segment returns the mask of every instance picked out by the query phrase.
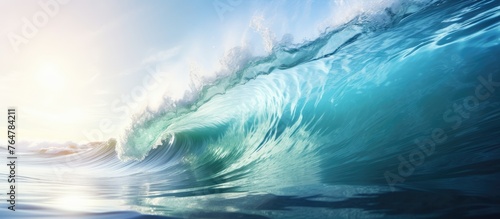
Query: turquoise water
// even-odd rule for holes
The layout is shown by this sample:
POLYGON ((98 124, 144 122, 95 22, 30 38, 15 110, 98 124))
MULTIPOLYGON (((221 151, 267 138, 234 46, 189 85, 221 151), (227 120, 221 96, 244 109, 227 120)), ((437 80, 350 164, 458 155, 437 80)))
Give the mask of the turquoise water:
POLYGON ((156 112, 145 111, 135 117, 130 127, 116 140, 90 145, 88 150, 68 155, 49 156, 37 154, 25 154, 22 161, 26 167, 21 170, 19 214, 2 211, 2 215, 31 218, 155 218, 147 215, 187 218, 352 218, 474 217, 500 214, 500 121, 500 5, 498 1, 439 1, 428 5, 407 5, 404 10, 385 9, 385 22, 376 22, 361 16, 338 28, 328 30, 316 39, 299 44, 282 43, 275 46, 269 56, 249 58, 230 74, 204 86, 188 100, 164 105, 163 110, 156 112), (77 214, 59 210, 64 203, 74 203, 77 214))

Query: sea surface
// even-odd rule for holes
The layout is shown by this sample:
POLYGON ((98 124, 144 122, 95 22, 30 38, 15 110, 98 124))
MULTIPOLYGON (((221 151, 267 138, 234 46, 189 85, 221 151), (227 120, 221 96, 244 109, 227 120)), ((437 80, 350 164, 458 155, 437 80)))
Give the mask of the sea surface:
MULTIPOLYGON (((200 90, 188 99, 165 105, 162 110, 153 112, 146 110, 136 115, 120 137, 108 141, 69 146, 52 154, 43 149, 24 152, 19 157, 17 206, 15 212, 7 211, 4 199, 0 212, 1 218, 352 218, 425 218, 429 217, 458 218, 494 217, 500 214, 500 0, 468 1, 448 0, 423 3, 402 4, 397 8, 384 8, 380 16, 359 16, 340 26, 326 29, 317 38, 298 43, 284 42, 274 45, 268 55, 248 58, 224 76, 200 86, 200 90)), ((0 186, 4 189, 8 184, 2 179, 0 186)))

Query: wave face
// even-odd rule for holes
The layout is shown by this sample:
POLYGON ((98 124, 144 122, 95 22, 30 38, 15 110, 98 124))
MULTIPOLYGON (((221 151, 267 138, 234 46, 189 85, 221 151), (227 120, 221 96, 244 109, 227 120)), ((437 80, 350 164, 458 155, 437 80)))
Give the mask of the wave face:
POLYGON ((191 101, 173 105, 157 112, 145 111, 138 115, 118 141, 115 152, 115 141, 75 154, 54 157, 39 162, 56 162, 76 156, 80 156, 78 168, 92 170, 83 185, 99 189, 103 202, 117 199, 143 213, 192 218, 267 218, 395 217, 434 216, 449 217, 500 214, 500 139, 500 25, 499 1, 440 1, 430 4, 403 5, 397 12, 388 7, 383 11, 385 22, 375 22, 361 15, 345 25, 326 32, 316 39, 300 44, 278 44, 268 56, 250 58, 234 72, 202 87, 191 101))

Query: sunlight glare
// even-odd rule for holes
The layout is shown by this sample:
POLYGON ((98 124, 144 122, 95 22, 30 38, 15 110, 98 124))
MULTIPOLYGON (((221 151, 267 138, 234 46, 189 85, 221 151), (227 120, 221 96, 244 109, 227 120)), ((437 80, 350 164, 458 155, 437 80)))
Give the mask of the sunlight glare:
POLYGON ((84 194, 78 193, 70 193, 56 199, 54 204, 59 208, 69 211, 85 211, 91 208, 93 203, 92 198, 84 194))
POLYGON ((42 69, 38 73, 36 78, 39 85, 48 90, 53 91, 58 91, 62 90, 65 86, 66 82, 65 79, 64 74, 62 74, 56 66, 49 64, 48 64, 41 68, 42 69))

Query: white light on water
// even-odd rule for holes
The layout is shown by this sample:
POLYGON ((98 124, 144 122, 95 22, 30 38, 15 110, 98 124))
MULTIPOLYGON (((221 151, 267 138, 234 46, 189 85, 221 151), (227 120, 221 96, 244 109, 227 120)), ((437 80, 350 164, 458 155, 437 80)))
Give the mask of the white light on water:
POLYGON ((54 204, 55 207, 66 211, 76 211, 83 212, 88 211, 92 208, 95 203, 90 196, 87 195, 82 193, 76 192, 71 192, 56 198, 54 204))
POLYGON ((62 74, 56 66, 49 64, 47 64, 43 67, 42 67, 36 76, 37 81, 40 86, 45 89, 51 91, 58 91, 62 90, 65 86, 66 82, 65 79, 64 74, 62 74))

